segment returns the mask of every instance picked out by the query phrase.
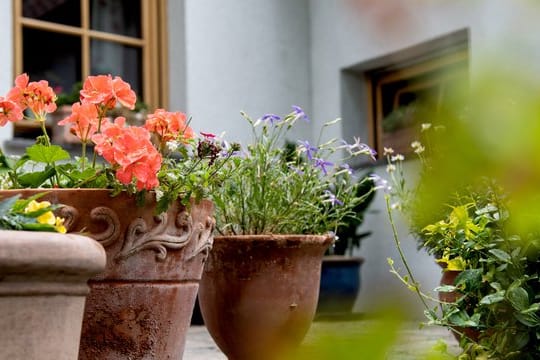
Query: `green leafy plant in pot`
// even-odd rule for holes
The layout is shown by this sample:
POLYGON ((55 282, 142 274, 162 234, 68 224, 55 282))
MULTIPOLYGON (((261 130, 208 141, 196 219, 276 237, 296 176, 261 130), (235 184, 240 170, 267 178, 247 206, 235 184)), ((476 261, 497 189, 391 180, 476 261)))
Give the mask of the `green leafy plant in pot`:
MULTIPOLYGON (((487 176, 482 172, 476 173, 453 187, 435 187, 446 164, 453 156, 453 152, 441 152, 445 144, 444 138, 464 138, 470 133, 448 134, 448 129, 434 127, 430 124, 422 124, 423 132, 439 131, 440 137, 435 133, 430 134, 436 141, 414 142, 414 149, 420 157, 422 174, 417 184, 411 187, 403 177, 403 157, 386 148, 392 187, 387 196, 388 211, 393 228, 392 208, 401 209, 410 221, 412 231, 418 241, 419 246, 434 256, 442 269, 441 285, 435 290, 439 292, 437 308, 428 307, 427 300, 437 300, 422 292, 411 268, 404 257, 395 231, 396 243, 405 265, 406 275, 401 275, 391 259, 391 270, 405 284, 419 295, 426 308, 427 324, 445 326, 453 331, 463 350, 458 359, 537 359, 540 353, 537 335, 540 325, 539 309, 538 262, 540 251, 540 238, 538 232, 516 226, 515 197, 495 177, 487 176), (444 203, 426 203, 431 198, 441 199, 444 195, 444 203), (390 206, 390 201, 395 201, 394 206, 390 206)), ((477 153, 469 156, 475 158, 477 153)))
POLYGON ((217 344, 229 358, 242 359, 261 358, 276 359, 301 342, 310 325, 316 310, 322 256, 334 239, 333 235, 347 216, 353 216, 355 207, 364 200, 355 192, 359 185, 347 161, 359 157, 373 157, 373 151, 358 141, 351 145, 336 139, 322 140, 325 129, 339 122, 333 121, 323 125, 317 146, 299 140, 292 156, 284 145, 289 132, 299 122, 309 121, 302 108, 293 107, 293 111, 283 117, 273 114, 267 114, 256 120, 243 113, 253 133, 253 140, 225 165, 226 180, 211 192, 216 206, 217 236, 202 278, 199 299, 202 314, 207 327, 217 344))

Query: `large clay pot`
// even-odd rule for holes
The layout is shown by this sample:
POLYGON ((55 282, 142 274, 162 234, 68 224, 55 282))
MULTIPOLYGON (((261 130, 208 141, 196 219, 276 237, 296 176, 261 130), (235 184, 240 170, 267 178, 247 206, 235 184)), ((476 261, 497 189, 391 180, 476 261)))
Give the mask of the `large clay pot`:
POLYGON ((333 239, 327 236, 289 235, 247 235, 237 236, 216 237, 213 248, 205 267, 199 290, 199 303, 206 327, 218 346, 230 360, 251 360, 282 359, 284 353, 297 347, 303 339, 311 324, 316 310, 319 288, 322 256, 333 239))
POLYGON ((72 234, 62 234, 46 232, 12 231, 0 231, 0 330, 0 359, 76 360, 78 355, 85 300, 89 290, 87 280, 105 268, 106 256, 103 247, 88 237, 72 234))
MULTIPOLYGON (((204 263, 212 243, 214 223, 212 202, 204 201, 187 209, 178 201, 173 204, 166 213, 154 216, 155 200, 152 194, 147 195, 144 206, 138 206, 135 198, 124 193, 113 197, 108 190, 92 189, 54 189, 43 198, 55 203, 65 204, 58 214, 65 217, 68 231, 82 232, 100 242, 106 250, 107 264, 104 272, 92 278, 89 283, 91 290, 87 300, 81 338, 79 360, 109 359, 178 359, 182 357, 185 341, 204 263)), ((25 196, 35 193, 35 189, 20 191, 25 196)))

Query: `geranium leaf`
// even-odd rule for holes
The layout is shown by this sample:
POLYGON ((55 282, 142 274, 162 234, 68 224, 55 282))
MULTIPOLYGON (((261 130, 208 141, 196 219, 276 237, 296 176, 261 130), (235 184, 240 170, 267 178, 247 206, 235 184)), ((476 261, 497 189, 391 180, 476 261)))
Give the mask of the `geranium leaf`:
POLYGON ((21 186, 34 188, 38 187, 51 177, 55 175, 56 171, 52 168, 49 168, 43 171, 37 172, 27 173, 18 177, 18 181, 21 186))
POLYGON ((57 145, 48 146, 40 144, 36 144, 27 148, 26 152, 30 160, 50 164, 62 160, 66 160, 70 159, 69 153, 57 145))

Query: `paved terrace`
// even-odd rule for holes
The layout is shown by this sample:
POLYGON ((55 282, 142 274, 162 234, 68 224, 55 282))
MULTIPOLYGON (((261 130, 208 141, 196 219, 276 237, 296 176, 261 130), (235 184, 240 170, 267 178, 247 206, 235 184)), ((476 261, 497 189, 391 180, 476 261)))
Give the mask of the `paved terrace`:
MULTIPOLYGON (((459 354, 459 348, 457 342, 450 332, 440 327, 424 327, 420 330, 418 322, 407 322, 399 325, 395 339, 392 335, 393 331, 385 331, 378 320, 362 319, 351 321, 314 321, 301 347, 305 354, 298 359, 322 359, 342 360, 346 359, 399 360, 425 359, 427 354, 439 340, 444 340, 448 347, 448 352, 452 354, 459 354), (329 354, 317 347, 320 337, 326 335, 339 337, 339 340, 333 339, 329 354), (381 342, 387 342, 392 344, 388 350, 384 352, 381 342), (383 354, 375 354, 377 347, 383 354)), ((204 326, 192 326, 189 331, 183 360, 227 360, 225 356, 217 347, 204 326)))

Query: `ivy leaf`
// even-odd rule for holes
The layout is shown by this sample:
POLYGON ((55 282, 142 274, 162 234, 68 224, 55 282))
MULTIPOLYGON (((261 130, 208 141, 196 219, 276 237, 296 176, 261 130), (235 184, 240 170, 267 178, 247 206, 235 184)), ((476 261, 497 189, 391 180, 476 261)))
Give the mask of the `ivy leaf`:
POLYGON ((516 310, 523 311, 529 308, 529 299, 527 291, 521 287, 516 287, 508 290, 506 294, 507 299, 516 310))
POLYGON ((62 160, 66 160, 70 159, 69 153, 57 145, 48 146, 41 144, 36 144, 27 148, 26 153, 30 160, 50 164, 62 160))
POLYGON ((457 288, 461 288, 467 291, 475 291, 480 288, 482 281, 482 269, 469 269, 460 273, 457 277, 455 283, 457 288))
POLYGON ((449 316, 449 320, 453 325, 465 327, 473 327, 478 326, 478 322, 476 318, 472 318, 463 310, 460 311, 449 316))
POLYGON ((511 257, 509 254, 502 250, 498 249, 490 249, 489 252, 502 262, 506 262, 506 263, 511 261, 511 257))
POLYGON ((484 297, 480 300, 480 304, 483 305, 488 305, 503 301, 505 292, 503 291, 499 291, 493 294, 490 294, 484 297))
POLYGON ((434 291, 441 292, 452 292, 456 291, 456 287, 452 285, 443 285, 435 288, 434 291))

